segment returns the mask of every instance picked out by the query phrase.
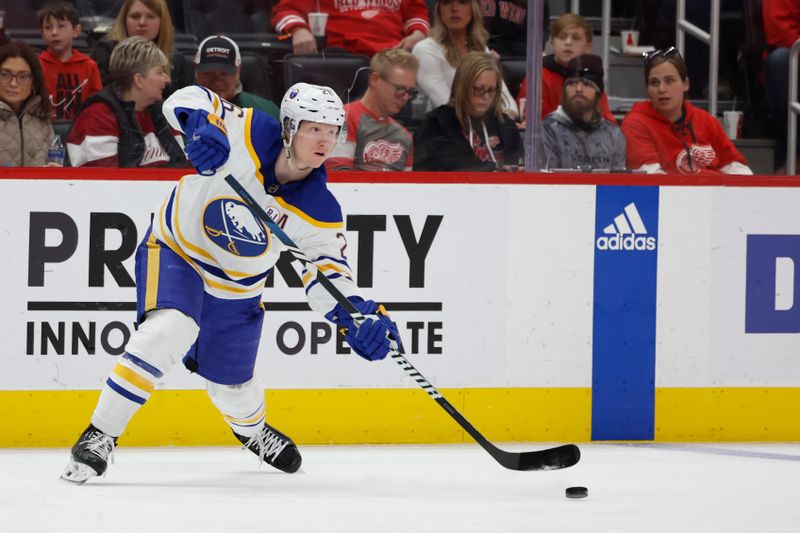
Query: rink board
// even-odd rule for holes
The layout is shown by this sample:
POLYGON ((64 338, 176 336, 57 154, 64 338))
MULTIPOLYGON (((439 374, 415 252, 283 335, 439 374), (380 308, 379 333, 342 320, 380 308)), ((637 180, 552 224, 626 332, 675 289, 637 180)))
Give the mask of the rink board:
MULTIPOLYGON (((347 254, 366 295, 389 304, 413 363, 490 439, 502 441, 631 440, 799 440, 797 413, 800 403, 800 271, 794 267, 800 259, 800 190, 788 181, 767 178, 724 181, 642 177, 629 178, 576 175, 395 175, 351 173, 332 176, 331 187, 346 212, 347 254)), ((103 170, 4 170, 0 194, 9 201, 0 216, 4 304, 0 309, 4 340, 0 355, 0 411, 11 414, 0 428, 0 446, 64 446, 87 422, 101 384, 134 326, 133 249, 148 227, 149 216, 180 175, 173 172, 114 171, 113 182, 103 170)), ((265 292, 267 315, 257 371, 267 390, 270 420, 303 443, 458 442, 469 438, 392 363, 366 363, 348 352, 323 319, 304 308, 304 295, 292 273, 283 269, 265 292)), ((231 441, 228 430, 205 396, 203 381, 178 368, 165 376, 157 392, 131 425, 127 444, 219 444, 231 441)))

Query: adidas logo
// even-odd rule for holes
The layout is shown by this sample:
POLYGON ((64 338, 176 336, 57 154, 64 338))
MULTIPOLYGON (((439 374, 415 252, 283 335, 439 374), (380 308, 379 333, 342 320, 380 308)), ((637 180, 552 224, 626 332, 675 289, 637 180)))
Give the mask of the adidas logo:
POLYGON ((656 250, 656 237, 648 237, 645 225, 633 201, 625 207, 623 212, 614 218, 614 222, 603 229, 604 235, 597 238, 596 243, 597 249, 613 251, 656 250))

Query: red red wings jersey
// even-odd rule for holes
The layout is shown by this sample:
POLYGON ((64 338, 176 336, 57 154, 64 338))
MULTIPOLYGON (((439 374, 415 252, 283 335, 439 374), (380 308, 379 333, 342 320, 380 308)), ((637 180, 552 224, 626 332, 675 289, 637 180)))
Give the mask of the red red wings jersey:
POLYGON ((371 171, 396 171, 411 170, 413 163, 413 139, 410 133, 391 117, 379 117, 368 110, 360 100, 345 106, 347 121, 347 141, 337 146, 325 166, 330 170, 340 170, 349 169, 371 171))
POLYGON ((645 165, 658 164, 665 172, 686 174, 707 173, 719 173, 720 169, 734 162, 746 165, 746 161, 727 136, 718 120, 705 111, 697 108, 688 102, 683 103, 686 111, 682 126, 671 122, 656 111, 649 100, 635 104, 623 122, 621 128, 626 138, 628 169, 638 169, 645 165))
POLYGON ((384 49, 393 47, 406 36, 418 29, 427 35, 430 25, 428 19, 428 9, 424 0, 280 0, 273 8, 272 23, 278 33, 290 33, 293 28, 300 26, 308 28, 307 16, 308 12, 321 11, 329 14, 326 26, 326 44, 330 47, 341 47, 353 53, 371 56, 384 49))

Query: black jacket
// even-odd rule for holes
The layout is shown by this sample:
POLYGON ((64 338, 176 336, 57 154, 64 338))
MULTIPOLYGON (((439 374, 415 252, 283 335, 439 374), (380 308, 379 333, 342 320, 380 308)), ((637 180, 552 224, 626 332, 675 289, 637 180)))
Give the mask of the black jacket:
MULTIPOLYGON (((439 107, 428 113, 414 136, 414 170, 435 171, 492 171, 499 170, 492 161, 482 161, 476 157, 458 121, 453 107, 448 104, 439 107)), ((499 125, 495 116, 487 117, 486 124, 490 130, 499 131, 503 152, 503 165, 516 165, 522 156, 522 145, 518 129, 511 119, 503 115, 503 123, 499 125)))
MULTIPOLYGON (((145 145, 143 133, 135 118, 134 102, 124 102, 118 97, 112 85, 93 95, 81 108, 85 109, 95 102, 101 102, 110 107, 119 125, 120 136, 118 146, 118 165, 122 168, 137 168, 144 155, 145 145)), ((177 168, 186 167, 188 163, 184 153, 172 133, 172 129, 166 120, 162 112, 161 101, 150 106, 147 110, 153 121, 158 141, 170 157, 168 167, 177 168)))
MULTIPOLYGON (((171 66, 170 76, 171 78, 171 84, 166 87, 163 92, 163 99, 165 99, 178 89, 194 84, 194 74, 193 65, 185 56, 178 52, 173 52, 172 57, 170 58, 171 66)), ((110 85, 112 81, 109 69, 110 56, 118 41, 104 38, 96 42, 92 48, 90 56, 98 65, 102 83, 104 87, 110 85)))

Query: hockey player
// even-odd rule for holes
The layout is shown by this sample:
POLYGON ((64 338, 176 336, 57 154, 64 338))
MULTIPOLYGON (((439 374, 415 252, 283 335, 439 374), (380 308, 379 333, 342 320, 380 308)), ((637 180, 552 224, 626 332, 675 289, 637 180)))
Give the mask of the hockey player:
POLYGON ((389 334, 397 335, 396 327, 375 302, 362 299, 344 254, 343 218, 338 202, 326 186, 324 162, 334 148, 346 119, 341 100, 330 88, 299 83, 289 88, 281 103, 280 124, 261 111, 239 108, 198 85, 179 90, 164 102, 164 113, 172 127, 183 132, 188 141, 185 151, 200 174, 185 175, 161 205, 136 254, 137 308, 139 325, 105 383, 90 423, 72 449, 70 462, 61 477, 79 484, 106 471, 108 459, 131 417, 152 393, 157 380, 182 358, 187 368, 205 378, 209 396, 240 442, 264 461, 285 472, 296 472, 302 463, 300 453, 291 439, 265 422, 264 391, 253 371, 263 322, 262 289, 283 248, 222 179, 230 172, 283 228, 328 279, 369 319, 359 327, 315 279, 315 272, 304 270, 302 278, 310 306, 347 331, 344 339, 357 354, 370 361, 384 358, 389 350, 389 334))

